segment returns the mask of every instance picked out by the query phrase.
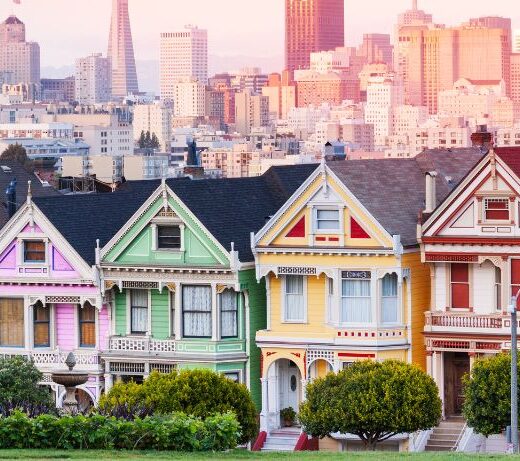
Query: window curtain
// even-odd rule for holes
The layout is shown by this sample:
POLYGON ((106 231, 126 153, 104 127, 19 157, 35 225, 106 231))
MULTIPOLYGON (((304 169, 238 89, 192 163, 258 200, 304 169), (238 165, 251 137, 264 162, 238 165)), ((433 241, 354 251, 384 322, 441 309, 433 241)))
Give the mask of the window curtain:
POLYGON ((131 333, 146 333, 148 329, 148 290, 131 290, 131 333))
POLYGON ((305 319, 304 285, 304 280, 303 276, 290 275, 285 277, 285 321, 299 321, 303 322, 305 319))
POLYGON ((221 337, 238 337, 238 331, 238 294, 233 290, 229 290, 229 289, 220 294, 221 322, 221 337))
POLYGON ((5 298, 0 300, 0 346, 23 347, 24 345, 24 303, 22 299, 13 299, 5 298))
POLYGON ((183 286, 182 296, 183 314, 183 330, 184 336, 191 337, 212 337, 212 296, 211 287, 207 286, 183 286))
POLYGON ((347 323, 369 323, 372 321, 371 310, 371 284, 370 280, 342 280, 342 304, 341 321, 347 323))
POLYGON ((382 323, 397 323, 399 318, 398 313, 398 278, 396 274, 387 274, 382 280, 382 288, 381 311, 382 323))

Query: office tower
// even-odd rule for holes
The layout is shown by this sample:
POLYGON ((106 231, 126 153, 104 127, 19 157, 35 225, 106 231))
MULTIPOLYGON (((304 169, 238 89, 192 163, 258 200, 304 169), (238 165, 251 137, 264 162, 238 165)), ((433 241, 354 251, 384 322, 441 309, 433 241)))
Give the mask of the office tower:
POLYGON ((4 22, 0 24, 0 75, 2 83, 11 84, 34 84, 39 85, 40 81, 40 49, 38 43, 26 41, 26 31, 24 23, 15 16, 10 16, 4 22))
POLYGON ((412 0, 412 8, 399 15, 398 20, 398 27, 404 26, 415 25, 419 25, 428 24, 433 22, 433 18, 431 14, 429 14, 422 10, 419 10, 418 5, 418 0, 412 0))
POLYGON ((112 84, 112 94, 113 98, 121 99, 130 94, 138 92, 138 81, 136 69, 132 37, 131 26, 129 17, 128 0, 113 0, 113 6, 108 48, 108 53, 107 55, 111 62, 112 84))
POLYGON ((199 29, 194 26, 187 26, 181 31, 161 33, 160 50, 160 90, 162 99, 172 99, 174 91, 175 82, 180 79, 185 78, 195 78, 205 85, 208 80, 208 47, 207 30, 199 29))
POLYGON ((265 96, 252 94, 251 92, 246 90, 235 94, 235 117, 236 131, 244 135, 249 135, 253 128, 257 128, 267 126, 269 122, 269 98, 265 96))
POLYGON ((344 0, 285 0, 285 67, 290 71, 309 68, 311 52, 331 50, 343 46, 345 41, 344 24, 344 0))
POLYGON ((99 53, 82 58, 76 59, 75 82, 75 89, 76 101, 80 104, 85 104, 87 105, 108 102, 111 98, 111 73, 110 60, 104 57, 99 53))
POLYGON ((516 29, 513 33, 513 42, 512 46, 513 48, 513 53, 520 53, 520 29, 516 29))
POLYGON ((160 144, 160 149, 164 152, 170 152, 172 133, 172 110, 171 105, 162 103, 151 104, 139 104, 134 106, 133 117, 133 129, 134 139, 138 140, 142 132, 149 132, 156 135, 160 144))
POLYGON ((388 34, 369 33, 363 35, 363 41, 358 50, 357 55, 365 58, 365 64, 382 63, 392 66, 393 54, 393 47, 390 40, 390 35, 388 34))
POLYGON ((185 77, 174 82, 173 98, 174 112, 174 117, 204 117, 206 109, 206 86, 195 78, 185 77))

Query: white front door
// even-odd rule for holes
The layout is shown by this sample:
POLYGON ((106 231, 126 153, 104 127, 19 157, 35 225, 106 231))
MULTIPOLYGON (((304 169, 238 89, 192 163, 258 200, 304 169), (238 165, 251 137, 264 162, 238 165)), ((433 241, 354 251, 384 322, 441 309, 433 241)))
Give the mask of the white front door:
POLYGON ((301 384, 300 372, 296 364, 288 360, 281 360, 279 363, 279 371, 280 395, 280 410, 285 408, 292 407, 297 413, 300 400, 301 384))

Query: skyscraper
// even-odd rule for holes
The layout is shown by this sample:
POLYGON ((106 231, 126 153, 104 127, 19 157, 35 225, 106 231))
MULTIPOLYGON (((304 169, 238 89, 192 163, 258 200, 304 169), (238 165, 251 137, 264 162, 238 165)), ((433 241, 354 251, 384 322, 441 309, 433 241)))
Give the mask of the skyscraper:
POLYGON ((305 69, 309 68, 311 52, 332 50, 338 47, 343 47, 345 42, 344 25, 344 0, 285 0, 285 31, 286 35, 285 44, 285 66, 287 70, 305 69))
POLYGON ((128 8, 128 0, 113 0, 112 15, 107 57, 111 60, 112 74, 112 96, 115 98, 125 98, 128 94, 138 92, 138 83, 133 46, 131 27, 128 8))
POLYGON ((75 89, 76 101, 80 104, 91 104, 102 103, 110 101, 111 95, 111 91, 110 87, 111 83, 110 62, 108 58, 104 58, 101 54, 94 54, 87 57, 76 59, 75 84, 75 89))
POLYGON ((162 99, 172 99, 175 89, 175 84, 177 80, 185 78, 196 78, 201 84, 207 84, 208 78, 208 46, 207 31, 193 26, 187 26, 181 31, 161 33, 160 50, 160 87, 162 99))

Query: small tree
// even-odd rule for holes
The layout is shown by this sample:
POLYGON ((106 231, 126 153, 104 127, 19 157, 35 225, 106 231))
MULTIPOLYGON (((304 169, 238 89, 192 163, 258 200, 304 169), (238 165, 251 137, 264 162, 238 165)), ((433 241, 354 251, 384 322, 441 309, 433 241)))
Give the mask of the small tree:
POLYGON ((152 133, 150 146, 151 148, 158 149, 160 145, 159 141, 155 133, 152 133))
POLYGON ((145 133, 146 132, 142 131, 139 138, 138 142, 139 148, 141 148, 142 149, 146 147, 145 145, 146 141, 145 137, 145 133))
POLYGON ((469 426, 477 432, 486 436, 501 433, 511 422, 511 400, 510 396, 511 374, 510 368, 511 364, 511 354, 498 354, 492 357, 477 360, 474 365, 470 374, 464 377, 464 395, 463 414, 469 426))
POLYGON ((33 162, 28 158, 27 153, 25 148, 19 144, 11 144, 4 150, 0 156, 1 160, 11 161, 15 161, 23 165, 25 169, 29 171, 33 171, 33 162))
POLYGON ((145 148, 149 148, 151 145, 151 136, 150 131, 147 131, 145 135, 145 148))
POLYGON ((0 405, 4 408, 25 408, 38 405, 50 407, 54 407, 49 391, 38 384, 43 378, 42 373, 35 367, 34 363, 20 356, 16 356, 11 358, 0 359, 0 405))
POLYGON ((390 360, 385 362, 365 361, 356 363, 337 374, 330 373, 325 377, 314 381, 307 386, 307 400, 301 404, 298 417, 305 431, 312 436, 322 438, 336 432, 355 434, 362 440, 366 448, 374 450, 377 444, 397 434, 426 430, 438 424, 441 417, 441 401, 438 395, 438 390, 434 380, 417 367, 398 361, 390 360))

